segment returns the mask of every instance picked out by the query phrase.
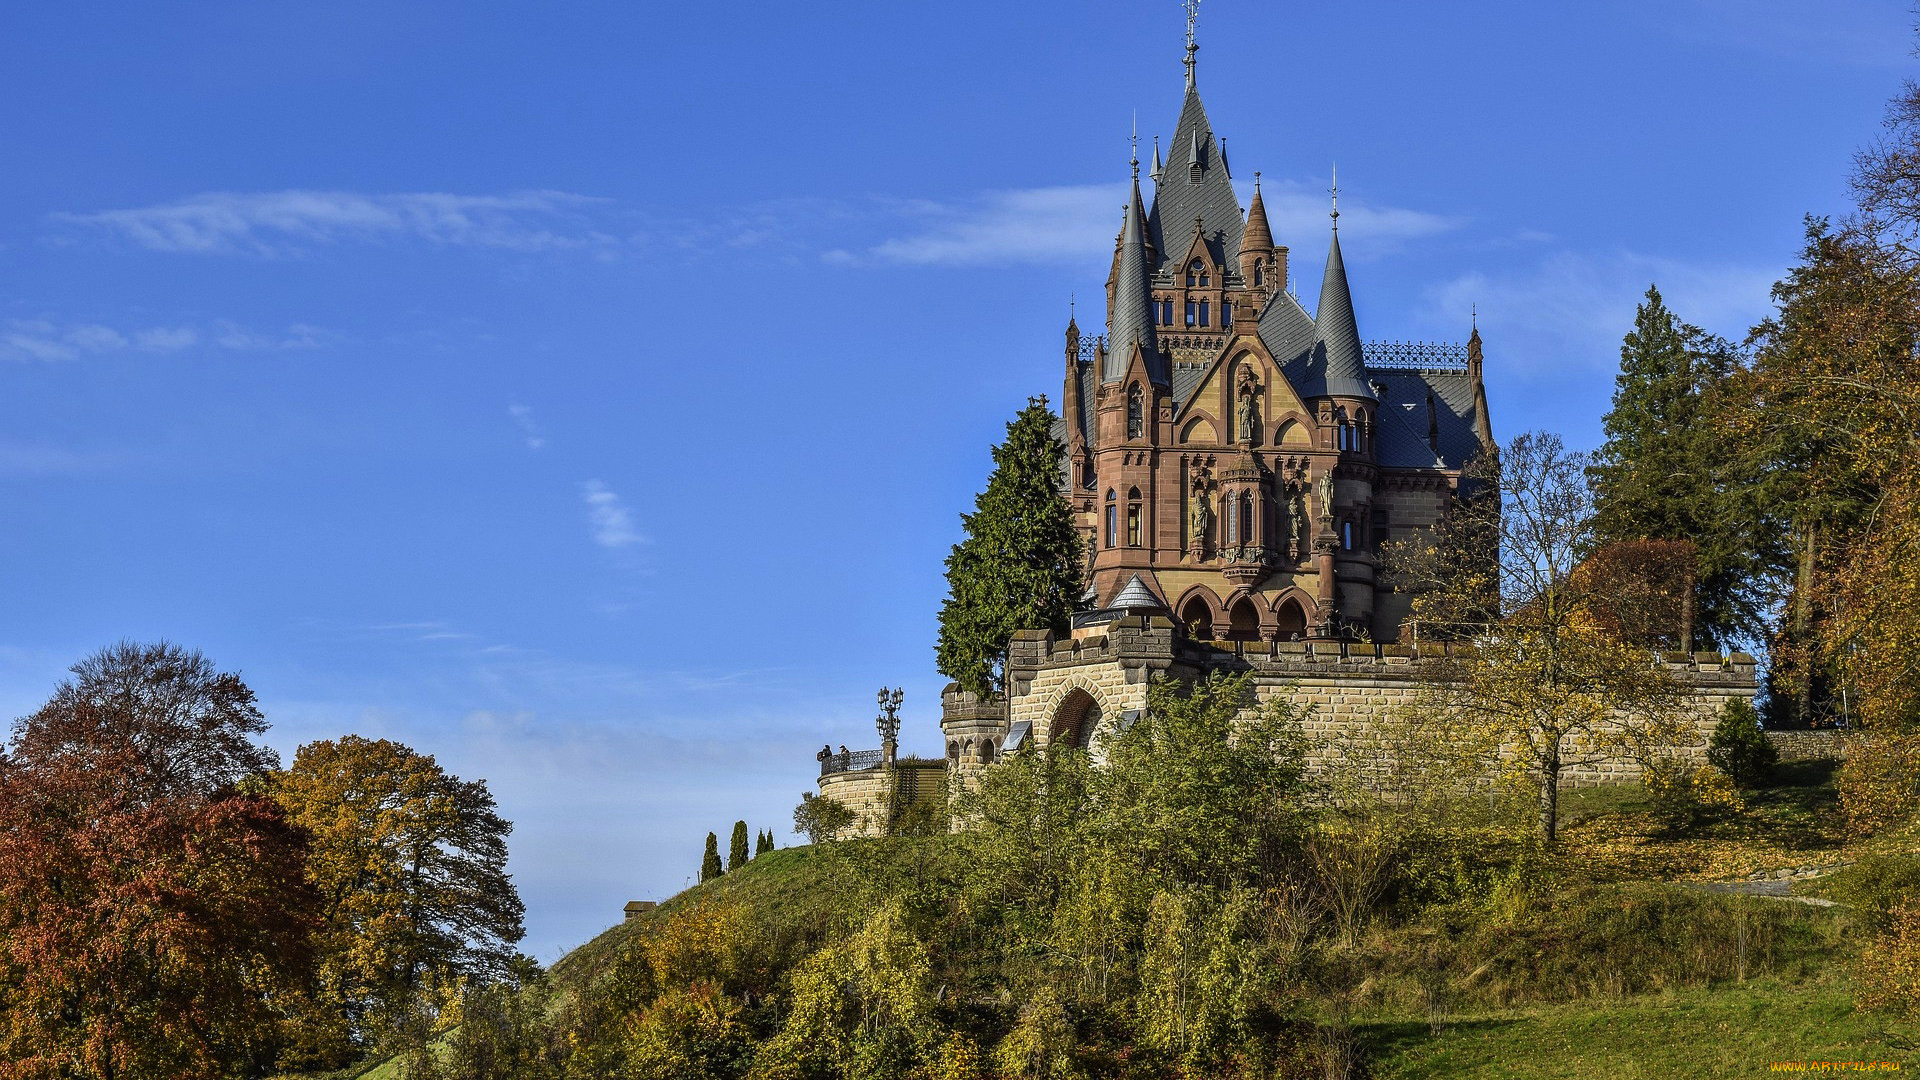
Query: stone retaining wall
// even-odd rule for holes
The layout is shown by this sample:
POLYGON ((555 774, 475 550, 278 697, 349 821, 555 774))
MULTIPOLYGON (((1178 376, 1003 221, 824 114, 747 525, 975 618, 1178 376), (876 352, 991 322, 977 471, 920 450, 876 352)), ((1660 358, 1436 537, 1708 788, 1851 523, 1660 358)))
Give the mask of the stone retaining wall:
POLYGON ((903 759, 891 768, 884 766, 861 770, 832 773, 821 776, 818 782, 820 796, 833 798, 854 813, 854 824, 847 836, 880 836, 886 833, 897 784, 900 806, 902 810, 916 803, 935 803, 944 805, 947 795, 945 762, 903 759))
POLYGON ((1857 736, 1854 732, 1840 729, 1822 729, 1818 730, 1798 730, 1766 731, 1765 736, 1775 746, 1779 761, 1844 760, 1847 756, 1848 746, 1857 736))
MULTIPOLYGON (((1048 632, 1022 632, 1009 646, 1008 699, 1001 734, 1024 720, 1036 745, 1046 745, 1064 710, 1091 699, 1098 709, 1101 730, 1093 732, 1091 748, 1098 759, 1100 737, 1131 711, 1145 708, 1148 683, 1157 673, 1192 679, 1212 670, 1251 671, 1261 702, 1278 697, 1313 707, 1305 726, 1315 745, 1308 758, 1310 767, 1324 768, 1367 739, 1379 722, 1402 712, 1435 677, 1434 652, 1447 646, 1418 646, 1295 642, 1195 643, 1178 636, 1167 618, 1135 616, 1063 640, 1048 632)), ((1688 706, 1695 735, 1688 749, 1694 758, 1703 759, 1707 740, 1727 701, 1752 699, 1757 690, 1753 659, 1743 654, 1674 653, 1663 661, 1693 692, 1688 706)), ((1564 783, 1590 785, 1634 779, 1640 775, 1639 763, 1623 756, 1584 761, 1571 752, 1564 783)), ((967 732, 977 738, 986 721, 976 704, 964 718, 967 732)))

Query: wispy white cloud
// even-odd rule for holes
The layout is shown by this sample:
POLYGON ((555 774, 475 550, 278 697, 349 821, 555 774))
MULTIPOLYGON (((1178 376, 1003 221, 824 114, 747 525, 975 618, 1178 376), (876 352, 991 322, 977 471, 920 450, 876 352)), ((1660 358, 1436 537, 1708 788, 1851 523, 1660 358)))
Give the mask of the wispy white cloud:
POLYGON ((897 204, 896 211, 914 221, 914 230, 856 251, 840 248, 825 253, 826 260, 838 264, 880 263, 928 266, 975 266, 1026 263, 1069 263, 1097 259, 1112 243, 1127 196, 1124 185, 1096 184, 992 192, 960 203, 938 203, 924 200, 897 204))
POLYGON ((290 190, 274 192, 208 192, 174 202, 142 207, 53 215, 64 228, 104 234, 152 251, 209 254, 288 254, 315 247, 350 242, 412 241, 437 245, 480 247, 523 252, 612 247, 619 242, 596 227, 585 211, 605 201, 557 191, 528 191, 486 195, 464 195, 438 192, 373 194, 338 191, 290 190))
MULTIPOLYGON (((1347 258, 1364 260, 1393 250, 1407 243, 1452 231, 1465 223, 1465 217, 1374 203, 1363 194, 1342 188, 1339 221, 1343 253, 1347 258)), ((1268 179, 1262 182, 1263 203, 1277 243, 1286 244, 1298 251, 1326 244, 1330 228, 1328 182, 1268 179)), ((1251 203, 1252 184, 1239 184, 1242 206, 1251 203)))
POLYGON ((235 353, 315 348, 322 344, 326 332, 300 323, 278 332, 252 330, 230 320, 216 320, 204 329, 190 325, 160 326, 123 329, 96 323, 58 323, 43 319, 14 319, 0 326, 0 360, 68 361, 85 357, 127 353, 174 354, 205 344, 235 353))
POLYGON ((533 418, 531 407, 520 404, 511 404, 508 409, 509 416, 521 434, 524 443, 528 449, 537 451, 543 448, 546 443, 546 439, 542 431, 533 418))
POLYGON ((585 481, 581 486, 594 541, 600 546, 615 550, 627 548, 642 542, 644 538, 636 529, 631 512, 617 493, 613 492, 604 482, 596 479, 585 481))
MULTIPOLYGON (((1121 222, 1128 189, 1122 184, 1086 184, 990 192, 972 199, 948 203, 921 200, 896 202, 883 209, 908 223, 903 233, 863 247, 837 247, 824 252, 823 259, 835 265, 986 266, 1018 264, 1082 264, 1108 256, 1121 222)), ((1456 228, 1460 219, 1433 213, 1348 199, 1342 202, 1343 233, 1362 254, 1456 228)), ((1323 237, 1327 227, 1326 197, 1308 183, 1281 180, 1264 184, 1264 201, 1277 238, 1323 237)), ((1250 199, 1250 188, 1242 196, 1243 205, 1250 199)))
POLYGON ((1465 322, 1470 306, 1478 306, 1480 324, 1491 339, 1501 338, 1500 354, 1524 362, 1523 374, 1547 375, 1570 368, 1605 370, 1617 363, 1620 340, 1631 327, 1634 310, 1650 284, 1659 286, 1666 303, 1681 319, 1737 340, 1770 311, 1769 289, 1780 272, 1778 268, 1694 262, 1625 252, 1598 254, 1559 250, 1529 267, 1508 272, 1463 274, 1434 288, 1427 299, 1435 314, 1453 323, 1465 322))

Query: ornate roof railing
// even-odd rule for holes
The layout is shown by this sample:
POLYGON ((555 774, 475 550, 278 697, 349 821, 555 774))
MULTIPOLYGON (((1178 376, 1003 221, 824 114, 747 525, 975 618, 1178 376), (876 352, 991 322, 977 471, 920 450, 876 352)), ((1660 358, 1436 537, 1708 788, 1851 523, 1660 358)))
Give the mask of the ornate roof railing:
POLYGON ((822 777, 838 773, 864 771, 879 767, 883 761, 883 750, 876 749, 835 753, 820 755, 822 777))
POLYGON ((1078 339, 1079 345, 1078 360, 1082 362, 1091 362, 1096 359, 1098 349, 1105 344, 1106 338, 1102 335, 1083 335, 1078 339))
POLYGON ((1456 343, 1405 341, 1369 341, 1362 344, 1364 365, 1369 368, 1413 370, 1434 370, 1465 373, 1468 361, 1468 346, 1456 343))

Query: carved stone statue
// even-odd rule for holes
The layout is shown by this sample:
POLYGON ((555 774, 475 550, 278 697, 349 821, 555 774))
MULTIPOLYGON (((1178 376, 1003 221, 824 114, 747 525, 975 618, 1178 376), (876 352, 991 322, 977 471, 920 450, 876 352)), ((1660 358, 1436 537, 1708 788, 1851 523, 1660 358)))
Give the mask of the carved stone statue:
POLYGON ((1320 507, 1320 513, 1323 518, 1329 518, 1333 515, 1334 495, 1334 480, 1331 470, 1321 474, 1318 486, 1318 496, 1320 507))
POLYGON ((1192 507, 1190 517, 1190 537, 1197 542, 1205 540, 1213 522, 1213 511, 1206 491, 1196 485, 1192 493, 1192 507))
POLYGON ((1309 534, 1308 519, 1304 492, 1296 487, 1291 498, 1291 539, 1295 558, 1304 558, 1308 543, 1309 534))
POLYGON ((1260 421, 1258 397, 1259 383, 1250 367, 1242 366, 1237 387, 1240 397, 1238 416, 1238 442, 1254 444, 1260 421))

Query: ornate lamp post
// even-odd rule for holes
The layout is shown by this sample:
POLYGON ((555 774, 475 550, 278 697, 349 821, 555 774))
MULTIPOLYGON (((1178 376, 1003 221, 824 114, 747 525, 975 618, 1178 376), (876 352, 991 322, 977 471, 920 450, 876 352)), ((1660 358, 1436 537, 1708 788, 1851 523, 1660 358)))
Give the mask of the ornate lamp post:
POLYGON ((897 753, 897 735, 899 727, 898 712, 903 700, 903 691, 900 687, 890 689, 883 686, 878 692, 877 700, 881 710, 876 720, 882 743, 883 760, 889 767, 894 763, 897 753))

